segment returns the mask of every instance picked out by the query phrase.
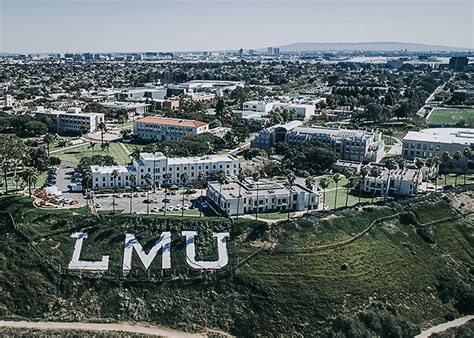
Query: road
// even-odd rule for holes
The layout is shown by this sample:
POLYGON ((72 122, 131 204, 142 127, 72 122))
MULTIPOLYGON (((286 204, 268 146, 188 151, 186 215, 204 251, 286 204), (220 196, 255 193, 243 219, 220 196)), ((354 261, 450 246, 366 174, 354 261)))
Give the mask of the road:
POLYGON ((200 334, 192 334, 181 331, 174 330, 151 325, 143 325, 123 323, 111 324, 83 323, 61 322, 38 322, 16 321, 0 321, 0 327, 2 327, 36 329, 47 330, 45 329, 76 330, 99 331, 115 331, 149 335, 164 337, 205 337, 208 335, 200 334))
POLYGON ((434 333, 438 333, 446 331, 448 329, 460 326, 466 323, 471 320, 474 320, 474 315, 468 315, 457 319, 434 326, 420 333, 419 335, 415 336, 415 338, 425 338, 430 337, 430 335, 434 333))

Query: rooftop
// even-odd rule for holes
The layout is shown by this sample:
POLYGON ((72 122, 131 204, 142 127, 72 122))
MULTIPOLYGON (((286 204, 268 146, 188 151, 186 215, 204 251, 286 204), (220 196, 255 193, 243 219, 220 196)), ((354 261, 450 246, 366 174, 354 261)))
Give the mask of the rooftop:
POLYGON ((144 117, 146 118, 141 118, 136 120, 135 122, 145 123, 176 126, 191 127, 197 127, 195 128, 202 127, 208 125, 208 123, 200 121, 195 120, 175 119, 171 118, 155 117, 144 117))
POLYGON ((418 131, 411 131, 407 133, 403 140, 406 141, 418 141, 449 144, 459 144, 469 146, 474 143, 474 129, 456 128, 431 128, 429 129, 425 129, 418 131))

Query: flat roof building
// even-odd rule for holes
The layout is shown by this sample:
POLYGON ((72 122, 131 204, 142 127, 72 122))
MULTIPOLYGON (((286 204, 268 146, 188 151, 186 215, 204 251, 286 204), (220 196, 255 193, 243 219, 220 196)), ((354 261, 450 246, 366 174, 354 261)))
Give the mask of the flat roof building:
POLYGON ((56 128, 56 133, 64 133, 85 134, 93 132, 97 130, 100 123, 105 121, 105 117, 104 114, 98 113, 82 113, 80 108, 69 108, 68 111, 57 111, 49 109, 45 109, 42 107, 36 107, 35 116, 40 117, 47 117, 51 119, 56 128))
POLYGON ((206 132, 209 130, 209 124, 205 122, 194 120, 178 119, 159 117, 145 117, 134 121, 133 128, 133 133, 135 137, 142 140, 157 141, 165 141, 170 140, 172 141, 181 140, 188 135, 194 135, 206 132))

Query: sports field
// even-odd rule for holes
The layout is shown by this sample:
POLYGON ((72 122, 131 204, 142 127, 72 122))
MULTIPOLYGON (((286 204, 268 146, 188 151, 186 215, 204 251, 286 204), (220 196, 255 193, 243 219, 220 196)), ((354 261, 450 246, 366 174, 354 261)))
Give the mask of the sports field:
POLYGON ((474 108, 446 108, 436 107, 430 115, 428 121, 429 124, 434 126, 445 125, 452 126, 463 119, 466 123, 468 125, 474 121, 474 108))

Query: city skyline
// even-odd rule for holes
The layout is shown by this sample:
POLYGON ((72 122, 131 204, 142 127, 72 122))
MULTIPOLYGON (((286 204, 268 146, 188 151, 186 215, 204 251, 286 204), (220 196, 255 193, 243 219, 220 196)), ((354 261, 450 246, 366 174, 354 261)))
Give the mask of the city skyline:
POLYGON ((53 0, 1 0, 1 30, 0 53, 93 52, 184 51, 255 49, 301 42, 343 43, 392 41, 438 45, 473 49, 473 6, 471 1, 460 0, 453 2, 442 0, 435 1, 419 0, 415 1, 369 0, 362 1, 338 0, 333 2, 300 0, 296 1, 281 0, 272 2, 267 0, 248 1, 218 0, 178 1, 163 0, 159 1, 141 0, 132 2, 123 0, 73 0, 69 1, 53 0))

